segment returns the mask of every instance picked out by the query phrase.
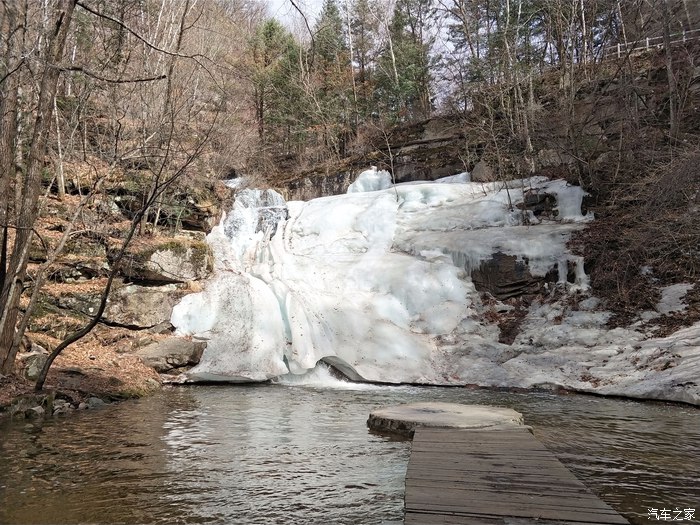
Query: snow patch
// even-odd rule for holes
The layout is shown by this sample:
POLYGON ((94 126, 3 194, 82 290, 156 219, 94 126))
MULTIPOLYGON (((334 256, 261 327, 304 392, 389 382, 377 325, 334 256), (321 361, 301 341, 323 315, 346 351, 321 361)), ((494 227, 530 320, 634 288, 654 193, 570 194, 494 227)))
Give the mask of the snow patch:
POLYGON ((685 311, 687 309, 687 305, 683 300, 687 293, 694 288, 694 284, 684 283, 664 287, 661 291, 661 298, 659 302, 656 306, 656 311, 664 316, 672 313, 685 311))

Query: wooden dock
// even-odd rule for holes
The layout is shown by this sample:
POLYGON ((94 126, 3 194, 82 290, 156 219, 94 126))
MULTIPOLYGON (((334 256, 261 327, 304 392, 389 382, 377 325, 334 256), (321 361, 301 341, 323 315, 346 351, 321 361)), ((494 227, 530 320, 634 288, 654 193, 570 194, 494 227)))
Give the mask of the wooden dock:
POLYGON ((535 438, 526 427, 498 430, 418 428, 415 432, 406 478, 405 505, 405 525, 487 525, 491 524, 514 525, 589 525, 628 524, 626 520, 594 495, 535 438))

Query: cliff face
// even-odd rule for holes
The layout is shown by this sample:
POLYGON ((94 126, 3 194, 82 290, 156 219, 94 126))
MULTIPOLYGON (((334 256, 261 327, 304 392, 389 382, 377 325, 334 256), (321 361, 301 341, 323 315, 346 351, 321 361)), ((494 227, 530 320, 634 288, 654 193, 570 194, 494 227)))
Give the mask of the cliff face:
POLYGON ((393 130, 387 137, 374 137, 368 142, 366 151, 347 158, 338 163, 326 165, 296 175, 273 185, 287 200, 308 200, 319 197, 345 193, 348 187, 355 179, 358 173, 373 165, 392 172, 396 183, 410 182, 420 180, 433 180, 465 171, 470 167, 464 158, 465 130, 459 116, 436 117, 436 118, 393 130))
POLYGON ((674 50, 674 66, 677 71, 677 102, 678 128, 671 134, 669 128, 669 89, 664 50, 653 47, 597 64, 594 72, 579 70, 565 75, 557 70, 546 71, 534 81, 531 104, 527 110, 528 130, 518 129, 518 119, 491 94, 485 94, 475 110, 457 115, 442 116, 389 130, 365 130, 347 157, 303 171, 272 173, 269 183, 289 200, 303 200, 345 192, 357 174, 373 164, 392 173, 397 183, 438 178, 477 169, 484 180, 506 180, 531 175, 563 178, 585 187, 603 209, 618 196, 610 195, 625 184, 637 181, 647 171, 670 160, 669 153, 695 143, 700 132, 700 71, 689 58, 700 55, 700 39, 674 50))

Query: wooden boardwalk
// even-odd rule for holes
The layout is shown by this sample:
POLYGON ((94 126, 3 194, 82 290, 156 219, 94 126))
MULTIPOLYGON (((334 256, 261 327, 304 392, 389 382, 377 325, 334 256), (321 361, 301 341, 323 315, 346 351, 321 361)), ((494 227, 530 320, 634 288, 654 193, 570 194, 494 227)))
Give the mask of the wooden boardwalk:
POLYGON ((523 427, 504 430, 416 429, 406 477, 405 508, 405 525, 457 524, 464 525, 487 525, 491 524, 514 525, 560 525, 623 524, 629 523, 593 494, 540 443, 527 429, 523 427))

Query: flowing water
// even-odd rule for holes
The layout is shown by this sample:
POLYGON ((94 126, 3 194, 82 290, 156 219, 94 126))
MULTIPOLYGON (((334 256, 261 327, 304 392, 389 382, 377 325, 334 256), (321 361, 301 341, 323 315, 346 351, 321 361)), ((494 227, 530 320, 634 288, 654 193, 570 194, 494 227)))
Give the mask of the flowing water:
POLYGON ((383 387, 334 383, 323 385, 200 386, 170 389, 157 396, 39 422, 14 422, 0 427, 0 523, 72 523, 383 524, 402 523, 404 477, 411 444, 368 433, 365 422, 369 411, 382 405, 431 400, 506 406, 522 412, 537 436, 598 495, 635 523, 649 523, 648 508, 700 508, 700 410, 693 407, 544 393, 505 393, 457 388, 383 387))

